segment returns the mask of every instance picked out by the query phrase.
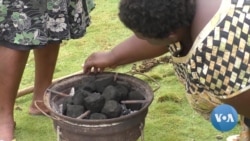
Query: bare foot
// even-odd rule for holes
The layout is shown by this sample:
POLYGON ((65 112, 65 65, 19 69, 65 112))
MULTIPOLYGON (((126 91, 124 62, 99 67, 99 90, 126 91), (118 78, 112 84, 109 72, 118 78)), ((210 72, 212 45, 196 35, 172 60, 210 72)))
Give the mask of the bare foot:
POLYGON ((238 135, 233 135, 229 136, 226 140, 227 141, 239 141, 240 140, 240 136, 238 135))
POLYGON ((29 109, 29 114, 32 115, 42 115, 49 114, 49 109, 45 106, 43 102, 38 102, 35 104, 36 103, 32 103, 29 109))
POLYGON ((12 141, 14 137, 14 130, 15 126, 14 122, 10 123, 1 123, 0 126, 0 134, 1 132, 0 137, 0 141, 2 140, 5 141, 12 141))
POLYGON ((248 136, 245 134, 240 133, 242 134, 240 135, 232 135, 228 137, 226 141, 249 141, 249 136, 248 136))

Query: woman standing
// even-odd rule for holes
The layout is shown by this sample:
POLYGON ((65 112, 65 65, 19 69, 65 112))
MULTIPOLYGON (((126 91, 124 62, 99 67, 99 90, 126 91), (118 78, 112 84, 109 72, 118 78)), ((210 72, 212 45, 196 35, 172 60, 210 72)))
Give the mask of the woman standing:
MULTIPOLYGON (((35 79, 34 94, 31 106, 30 107, 29 113, 33 115, 36 114, 41 114, 34 105, 34 101, 39 100, 43 100, 43 94, 47 87, 51 84, 56 63, 60 45, 63 40, 75 39, 83 37, 90 22, 89 12, 93 7, 86 4, 94 4, 89 0, 87 2, 84 0, 8 0, 0 0, 0 119, 1 117, 0 126, 0 140, 7 141, 11 141, 14 137, 14 132, 15 124, 13 114, 14 103, 22 76, 30 51, 33 50, 35 58, 35 79)), ((45 105, 41 107, 46 111, 45 105)))

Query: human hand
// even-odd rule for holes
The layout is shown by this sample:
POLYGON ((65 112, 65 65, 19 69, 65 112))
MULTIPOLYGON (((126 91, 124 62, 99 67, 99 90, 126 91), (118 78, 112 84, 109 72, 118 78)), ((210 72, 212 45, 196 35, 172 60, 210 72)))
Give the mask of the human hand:
POLYGON ((114 58, 112 54, 110 53, 112 52, 96 52, 92 54, 85 60, 84 66, 83 64, 83 69, 84 73, 97 72, 102 72, 105 68, 109 67, 113 68, 115 67, 114 64, 115 64, 114 62, 114 58))

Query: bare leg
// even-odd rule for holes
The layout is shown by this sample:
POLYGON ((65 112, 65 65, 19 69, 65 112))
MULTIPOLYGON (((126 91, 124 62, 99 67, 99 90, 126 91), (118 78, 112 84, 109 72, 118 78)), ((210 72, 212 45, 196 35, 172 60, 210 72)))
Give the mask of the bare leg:
MULTIPOLYGON (((54 44, 50 44, 46 45, 46 47, 34 50, 35 60, 35 79, 34 94, 30 108, 29 113, 34 115, 38 115, 43 114, 36 108, 35 103, 37 101, 43 101, 43 96, 45 91, 51 84, 53 77, 54 70, 55 68, 59 50, 60 43, 52 43, 54 44)), ((45 112, 48 112, 44 104, 40 104, 40 103, 41 102, 37 103, 41 109, 45 112)))
POLYGON ((13 110, 16 96, 22 76, 25 66, 29 53, 29 51, 19 51, 7 48, 0 46, 0 119, 1 117, 0 124, 0 140, 9 141, 13 140, 14 134, 14 123, 13 110))

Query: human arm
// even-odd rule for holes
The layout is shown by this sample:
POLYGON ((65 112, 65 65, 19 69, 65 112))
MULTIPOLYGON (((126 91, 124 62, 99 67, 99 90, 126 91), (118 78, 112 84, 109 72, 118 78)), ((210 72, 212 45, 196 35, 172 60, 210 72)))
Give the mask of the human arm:
POLYGON ((99 71, 103 71, 105 68, 110 67, 115 67, 121 65, 127 64, 138 61, 142 60, 156 57, 161 55, 167 52, 168 50, 166 46, 161 46, 153 45, 149 43, 145 40, 140 39, 134 35, 133 35, 119 44, 111 50, 106 52, 96 52, 90 55, 86 60, 83 67, 85 73, 90 72, 93 68, 95 72, 99 71))
POLYGON ((250 114, 249 110, 250 102, 249 104, 250 98, 249 93, 250 95, 250 90, 248 90, 238 95, 234 96, 230 98, 225 99, 221 99, 222 102, 230 105, 234 107, 238 113, 239 114, 244 116, 245 117, 250 118, 250 114))

